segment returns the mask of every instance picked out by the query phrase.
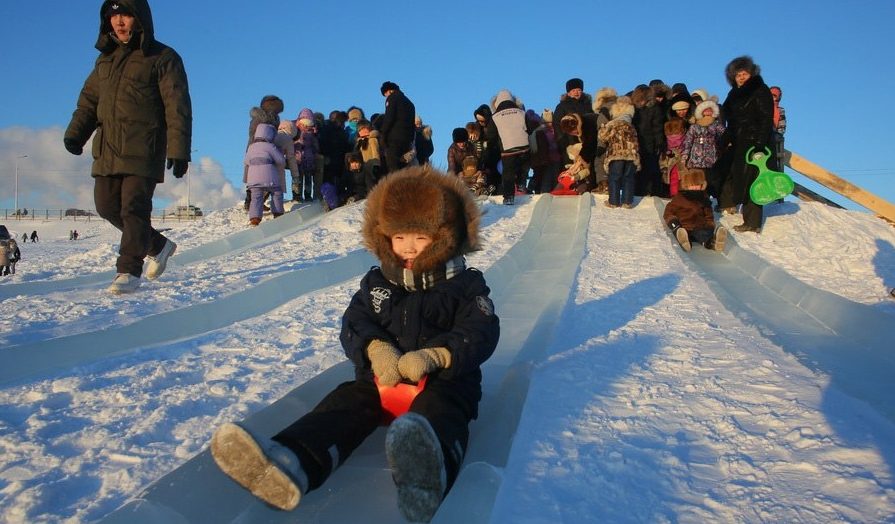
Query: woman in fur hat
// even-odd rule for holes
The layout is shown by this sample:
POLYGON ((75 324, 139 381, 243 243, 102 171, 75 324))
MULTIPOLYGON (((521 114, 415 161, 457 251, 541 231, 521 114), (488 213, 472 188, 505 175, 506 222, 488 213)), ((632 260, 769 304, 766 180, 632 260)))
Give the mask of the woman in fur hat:
MULTIPOLYGON (((730 167, 722 187, 719 203, 726 213, 731 214, 736 211, 736 206, 742 204, 743 224, 733 227, 736 232, 759 232, 762 225, 763 211, 762 206, 753 203, 749 195, 749 189, 758 174, 757 169, 747 164, 745 154, 752 147, 758 152, 764 152, 765 148, 771 149, 773 128, 773 100, 770 90, 760 75, 760 68, 748 55, 734 58, 726 67, 726 76, 731 89, 722 106, 722 114, 726 120, 727 134, 727 153, 730 167)), ((768 166, 776 167, 774 162, 768 166)))
POLYGON ((492 354, 499 339, 499 323, 482 273, 465 265, 464 254, 478 248, 479 211, 470 192, 459 178, 425 167, 412 167, 387 175, 368 196, 362 228, 365 245, 381 262, 366 274, 344 315, 340 340, 355 369, 355 380, 340 385, 307 414, 272 438, 253 434, 240 425, 227 423, 214 433, 210 451, 221 470, 264 501, 285 511, 295 508, 305 493, 318 488, 378 426, 382 416, 379 387, 393 386, 404 380, 416 382, 426 376, 428 381, 407 412, 392 422, 386 436, 386 454, 397 489, 399 509, 409 522, 429 522, 458 474, 468 440, 468 423, 476 417, 481 394, 481 366, 492 354))

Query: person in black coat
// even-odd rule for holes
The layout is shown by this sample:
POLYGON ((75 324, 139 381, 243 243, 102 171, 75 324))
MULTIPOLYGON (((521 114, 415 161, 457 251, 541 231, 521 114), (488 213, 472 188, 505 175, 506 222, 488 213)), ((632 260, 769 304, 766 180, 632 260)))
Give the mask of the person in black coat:
MULTIPOLYGON (((583 116, 587 114, 594 113, 591 96, 584 92, 584 83, 582 79, 578 78, 572 78, 565 83, 566 93, 560 97, 560 101, 555 108, 553 112, 553 117, 555 122, 561 122, 563 117, 569 114, 576 113, 583 116)), ((562 130, 556 127, 557 141, 562 137, 562 130)))
POLYGON ((632 123, 637 131, 641 168, 635 179, 635 194, 639 196, 665 196, 668 192, 662 180, 661 170, 659 164, 659 155, 666 147, 664 131, 665 111, 655 95, 663 89, 658 85, 651 87, 640 85, 635 88, 631 96, 635 111, 632 123))
POLYGON ((384 147, 387 173, 394 172, 408 165, 410 161, 406 155, 414 148, 416 110, 414 105, 404 94, 395 82, 385 81, 379 90, 386 99, 386 108, 382 119, 380 131, 384 147))
POLYGON ((719 206, 729 214, 735 212, 736 206, 742 204, 743 224, 733 227, 737 232, 759 232, 762 225, 763 207, 751 201, 748 190, 758 175, 757 169, 746 163, 746 154, 750 147, 763 154, 766 148, 771 148, 773 128, 773 100, 770 90, 760 75, 760 68, 748 55, 734 58, 726 67, 727 81, 732 87, 723 104, 721 112, 726 121, 727 132, 722 136, 722 147, 726 147, 724 165, 729 165, 726 179, 722 182, 719 206))
POLYGON ((397 489, 398 506, 407 522, 429 522, 458 474, 469 439, 468 423, 478 417, 478 404, 482 395, 482 364, 494 353, 501 329, 482 272, 465 266, 464 254, 479 248, 478 231, 481 215, 472 194, 461 179, 426 167, 415 166, 386 176, 368 195, 362 228, 365 245, 381 262, 364 276, 343 317, 340 340, 347 356, 354 365, 355 380, 341 384, 309 412, 271 438, 255 435, 242 426, 228 422, 216 431, 211 442, 211 454, 223 472, 270 505, 285 510, 293 509, 307 492, 318 488, 382 422, 381 394, 403 380, 417 382, 426 377, 425 386, 414 399, 408 412, 392 421, 386 435, 386 454, 397 489))

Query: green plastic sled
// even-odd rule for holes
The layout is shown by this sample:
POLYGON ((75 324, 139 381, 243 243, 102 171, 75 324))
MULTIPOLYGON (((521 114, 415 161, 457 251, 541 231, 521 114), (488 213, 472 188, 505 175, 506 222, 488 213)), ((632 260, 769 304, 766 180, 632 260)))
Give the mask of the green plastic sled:
POLYGON ((758 205, 765 205, 780 199, 792 193, 794 189, 794 183, 790 177, 784 173, 771 170, 766 165, 772 152, 766 147, 764 154, 758 153, 752 156, 754 147, 750 147, 746 154, 746 163, 755 166, 760 173, 751 186, 749 192, 751 200, 758 205))

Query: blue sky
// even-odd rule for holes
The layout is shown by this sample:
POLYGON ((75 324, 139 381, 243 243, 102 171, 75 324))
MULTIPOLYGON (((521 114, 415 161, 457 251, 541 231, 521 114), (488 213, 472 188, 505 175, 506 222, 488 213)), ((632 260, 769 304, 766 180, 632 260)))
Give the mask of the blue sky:
MULTIPOLYGON (((479 2, 460 0, 445 3, 380 0, 375 2, 303 2, 280 0, 242 2, 151 0, 157 38, 175 48, 184 59, 191 87, 194 124, 191 184, 171 178, 157 190, 156 207, 187 198, 209 209, 232 205, 242 192, 241 171, 249 109, 269 92, 285 100, 284 117, 294 118, 303 106, 325 113, 358 104, 369 114, 384 110, 379 87, 384 80, 396 81, 414 102, 422 119, 434 128, 435 164, 444 166, 451 130, 470 121, 473 110, 503 88, 509 88, 531 109, 555 108, 568 77, 581 77, 589 94, 606 85, 623 92, 655 78, 708 90, 723 101, 728 90, 723 71, 731 58, 747 53, 756 60, 768 85, 781 85, 788 118, 787 148, 894 203, 895 173, 888 150, 893 107, 884 96, 895 91, 891 66, 880 61, 885 49, 893 49, 889 37, 895 2, 817 2, 706 2, 669 8, 667 2, 479 2)), ((47 0, 38 4, 21 0, 0 2, 0 67, 5 81, 0 82, 0 209, 12 206, 16 156, 29 155, 19 161, 19 207, 93 207, 88 158, 68 155, 60 139, 94 59, 100 1, 47 0)), ((855 209, 842 196, 832 198, 855 209)), ((819 186, 795 177, 816 190, 819 186)))

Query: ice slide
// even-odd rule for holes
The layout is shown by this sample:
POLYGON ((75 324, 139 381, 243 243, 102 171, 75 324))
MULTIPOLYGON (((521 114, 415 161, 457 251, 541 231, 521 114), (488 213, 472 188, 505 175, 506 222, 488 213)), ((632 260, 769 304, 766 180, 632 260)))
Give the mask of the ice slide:
MULTIPOLYGON (((712 289, 727 309, 759 327, 767 338, 798 358, 807 367, 831 377, 831 385, 852 396, 866 402, 891 420, 895 421, 895 406, 891 401, 891 381, 895 373, 895 353, 889 331, 892 321, 891 316, 871 306, 854 302, 835 294, 809 286, 778 267, 739 247, 733 238, 729 237, 724 255, 697 247, 683 257, 712 285, 712 289)), ((658 199, 654 199, 660 219, 666 203, 658 199)))
MULTIPOLYGON (((276 220, 264 221, 257 227, 247 229, 183 252, 178 251, 167 263, 172 267, 184 266, 226 254, 238 252, 275 241, 313 224, 322 216, 322 208, 315 204, 285 214, 276 220)), ((116 276, 112 270, 66 279, 25 282, 7 285, 0 287, 0 300, 19 295, 32 295, 43 294, 86 286, 109 283, 116 276)))
MULTIPOLYGON (((541 356, 555 330, 560 314, 567 302, 584 249, 592 202, 591 196, 554 198, 545 194, 538 200, 529 226, 522 238, 485 273, 502 325, 501 341, 494 355, 484 366, 484 397, 480 408, 481 418, 471 426, 470 446, 463 471, 435 518, 435 522, 484 522, 488 519, 528 389, 531 366, 541 356)), ((281 512, 267 507, 219 472, 207 449, 146 488, 143 492, 104 519, 104 523, 304 522, 309 523, 400 522, 395 491, 384 455, 384 429, 377 430, 319 490, 309 493, 294 512, 281 512)), ((272 435, 306 412, 337 384, 353 377, 353 369, 347 360, 329 369, 243 421, 260 433, 272 435)))

